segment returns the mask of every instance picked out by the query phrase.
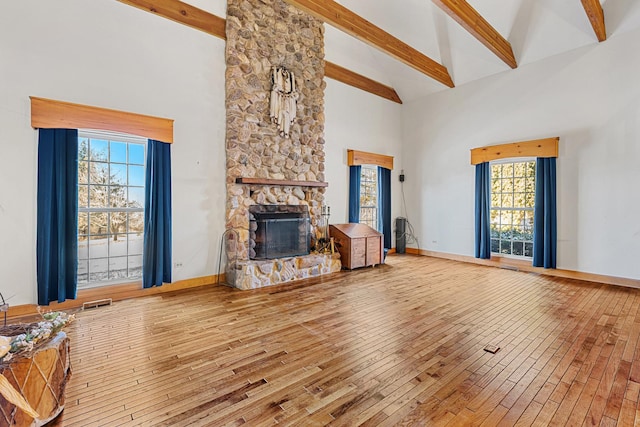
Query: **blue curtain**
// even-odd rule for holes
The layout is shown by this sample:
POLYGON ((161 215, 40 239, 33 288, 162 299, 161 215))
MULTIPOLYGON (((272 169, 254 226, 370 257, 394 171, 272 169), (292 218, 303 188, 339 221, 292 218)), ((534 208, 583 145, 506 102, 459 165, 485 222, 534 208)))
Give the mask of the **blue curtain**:
POLYGON ((164 283, 171 282, 172 252, 172 238, 171 230, 172 226, 171 211, 171 170, 170 145, 159 141, 149 140, 147 150, 144 227, 143 266, 143 287, 148 288, 154 286, 160 286, 164 283))
POLYGON ((535 186, 534 226, 533 235, 533 266, 548 268, 556 268, 557 238, 556 193, 556 158, 536 158, 535 186))
POLYGON ((361 173, 361 166, 350 166, 349 195, 349 223, 358 223, 360 220, 360 195, 361 173))
POLYGON ((37 198, 37 271, 38 305, 48 305, 53 301, 64 302, 67 298, 75 300, 77 288, 77 241, 78 207, 78 132, 74 129, 40 129, 38 145, 37 198))
POLYGON ((475 258, 490 259, 491 257, 490 224, 490 207, 491 203, 490 196, 491 171, 489 162, 485 162, 476 165, 475 202, 475 258))
POLYGON ((389 169, 378 166, 378 230, 382 232, 384 236, 384 248, 388 249, 391 248, 391 179, 391 172, 389 169))

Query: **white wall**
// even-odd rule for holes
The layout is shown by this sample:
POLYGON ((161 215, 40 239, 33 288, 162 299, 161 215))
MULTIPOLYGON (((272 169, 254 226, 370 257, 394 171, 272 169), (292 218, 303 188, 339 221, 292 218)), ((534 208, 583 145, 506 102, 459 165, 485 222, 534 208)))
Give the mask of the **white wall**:
MULTIPOLYGON (((25 0, 6 4, 0 17, 0 205, 0 290, 12 305, 36 303, 36 261, 35 256, 37 132, 30 127, 29 95, 175 119, 175 142, 172 147, 173 175, 173 281, 216 274, 220 238, 225 226, 225 178, 224 41, 209 35, 112 0, 60 0, 53 2, 25 0)), ((395 156, 400 166, 401 106, 329 79, 326 91, 326 178, 329 184, 326 195, 334 223, 347 221, 348 191, 348 169, 346 165, 346 149, 351 148, 395 156)), ((398 216, 398 166, 393 173, 393 217, 398 216)), ((223 17, 226 1, 205 2, 210 11, 223 17)))
MULTIPOLYGON (((401 153, 402 137, 402 109, 401 105, 330 79, 326 79, 327 85, 325 92, 325 145, 326 169, 325 176, 329 185, 325 194, 325 201, 331 208, 330 223, 348 223, 348 202, 349 168, 347 164, 347 149, 352 149, 386 155, 394 156, 394 169, 391 174, 392 218, 399 216, 400 198, 400 188, 398 177, 402 163, 401 153)), ((392 247, 396 240, 392 237, 392 247)))
POLYGON ((70 0, 46 1, 25 0, 5 3, 0 18, 0 183, 0 290, 11 305, 36 303, 35 250, 37 132, 30 127, 29 95, 175 119, 175 142, 172 147, 173 177, 173 261, 183 263, 183 268, 173 270, 173 281, 215 274, 217 270, 219 239, 224 228, 225 184, 224 135, 225 129, 224 92, 224 41, 195 30, 112 0, 70 0))
POLYGON ((558 268, 639 279, 640 275, 640 198, 638 190, 640 179, 640 56, 637 52, 640 29, 610 37, 606 42, 588 46, 436 94, 407 105, 404 114, 403 166, 407 176, 407 191, 410 221, 414 224, 422 249, 473 256, 474 190, 474 169, 470 164, 469 149, 476 147, 553 136, 560 136, 560 153, 558 161, 558 268))

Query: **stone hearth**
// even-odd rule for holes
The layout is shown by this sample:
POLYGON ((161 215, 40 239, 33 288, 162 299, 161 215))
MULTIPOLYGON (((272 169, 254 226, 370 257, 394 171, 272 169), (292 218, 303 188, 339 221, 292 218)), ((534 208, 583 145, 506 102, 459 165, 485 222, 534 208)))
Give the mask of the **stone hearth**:
POLYGON ((236 263, 236 268, 232 270, 227 270, 227 281, 242 290, 253 289, 275 285, 337 272, 341 270, 340 253, 335 254, 312 254, 307 256, 256 261, 240 261, 236 263))

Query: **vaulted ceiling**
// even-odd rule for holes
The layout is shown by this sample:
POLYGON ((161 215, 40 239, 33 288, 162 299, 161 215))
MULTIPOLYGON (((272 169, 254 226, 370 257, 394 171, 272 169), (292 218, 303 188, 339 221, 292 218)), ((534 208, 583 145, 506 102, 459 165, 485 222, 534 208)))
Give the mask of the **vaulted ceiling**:
MULTIPOLYGON (((599 43, 598 26, 593 26, 588 15, 593 15, 601 4, 606 26, 606 34, 609 38, 640 27, 640 1, 633 0, 408 0, 340 0, 339 3, 447 68, 455 87, 493 74, 513 71, 508 59, 488 48, 474 33, 485 34, 485 39, 494 40, 501 37, 511 47, 517 67, 588 45, 597 48, 599 43), (475 11, 481 17, 473 16, 469 9, 475 11), (490 27, 483 26, 484 20, 490 27)), ((439 91, 450 89, 446 86, 369 45, 331 26, 326 24, 325 47, 326 59, 392 87, 405 102, 439 91)), ((629 52, 631 56, 640 52, 629 52)))
MULTIPOLYGON (((284 0, 323 19, 326 23, 325 39, 326 75, 359 88, 372 91, 395 102, 406 102, 498 73, 517 72, 518 67, 591 44, 595 49, 608 38, 640 27, 640 1, 635 0, 338 0, 284 0)), ((186 23, 223 38, 222 27, 209 31, 209 25, 219 26, 217 19, 226 15, 226 0, 185 0, 189 4, 212 14, 202 19, 206 28, 186 23)), ((170 18, 184 23, 194 17, 193 11, 184 9, 179 0, 118 0, 126 3, 162 14, 163 6, 173 10, 177 17, 170 18)))

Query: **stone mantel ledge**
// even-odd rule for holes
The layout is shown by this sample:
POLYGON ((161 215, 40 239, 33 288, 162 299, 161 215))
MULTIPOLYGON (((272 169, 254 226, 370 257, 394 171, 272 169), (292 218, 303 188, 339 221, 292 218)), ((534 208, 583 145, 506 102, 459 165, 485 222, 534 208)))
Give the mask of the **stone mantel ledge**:
POLYGON ((275 179, 256 178, 240 177, 235 179, 236 184, 261 185, 291 186, 306 187, 328 187, 328 182, 312 181, 284 180, 275 179))
POLYGON ((243 260, 235 262, 237 267, 226 271, 227 281, 236 287, 244 290, 255 289, 324 275, 339 272, 341 268, 340 254, 317 254, 303 256, 264 260, 243 260))

